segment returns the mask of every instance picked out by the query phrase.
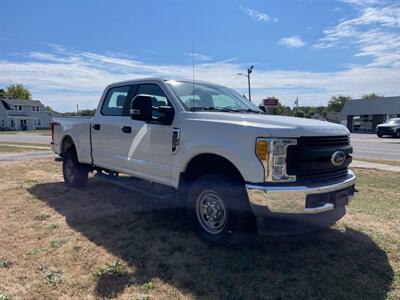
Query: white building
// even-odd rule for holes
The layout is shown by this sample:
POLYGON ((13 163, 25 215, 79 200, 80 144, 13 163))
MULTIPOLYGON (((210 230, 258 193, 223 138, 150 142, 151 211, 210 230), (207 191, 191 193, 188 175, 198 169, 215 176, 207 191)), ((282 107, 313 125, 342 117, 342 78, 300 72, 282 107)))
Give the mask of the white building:
POLYGON ((36 100, 30 100, 10 99, 2 98, 0 101, 0 129, 17 130, 28 130, 44 128, 50 128, 51 121, 54 114, 48 111, 46 111, 44 105, 40 101, 36 100))

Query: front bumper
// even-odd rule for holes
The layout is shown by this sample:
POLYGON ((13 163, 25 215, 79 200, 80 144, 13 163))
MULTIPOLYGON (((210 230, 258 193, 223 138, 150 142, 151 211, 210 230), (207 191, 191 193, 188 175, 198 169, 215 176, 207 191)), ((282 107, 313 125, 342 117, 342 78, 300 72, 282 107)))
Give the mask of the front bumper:
MULTIPOLYGON (((346 177, 336 180, 317 184, 301 185, 298 186, 288 185, 246 184, 246 188, 251 208, 253 213, 257 219, 258 227, 260 233, 267 233, 270 226, 268 220, 276 219, 288 221, 293 220, 298 225, 311 225, 311 228, 329 226, 333 224, 345 214, 345 207, 353 196, 356 177, 352 171, 348 170, 346 177)), ((298 226, 296 226, 296 232, 298 232, 298 226)))
POLYGON ((378 127, 376 131, 377 134, 386 135, 394 135, 395 133, 395 132, 394 128, 386 127, 378 127))

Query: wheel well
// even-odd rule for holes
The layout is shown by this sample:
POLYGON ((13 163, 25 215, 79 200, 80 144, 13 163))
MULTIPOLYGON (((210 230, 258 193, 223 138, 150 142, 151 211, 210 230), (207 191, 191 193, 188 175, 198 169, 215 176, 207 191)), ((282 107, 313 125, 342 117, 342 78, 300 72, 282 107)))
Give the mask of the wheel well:
POLYGON ((75 148, 75 145, 73 139, 69 136, 65 136, 62 142, 61 150, 61 154, 63 155, 69 150, 72 148, 75 148))
POLYGON ((237 168, 230 161, 223 157, 218 155, 212 154, 201 154, 191 159, 186 168, 185 171, 180 174, 179 191, 180 197, 186 197, 188 190, 188 188, 193 181, 202 176, 211 173, 222 173, 231 176, 241 182, 245 182, 241 174, 237 168))

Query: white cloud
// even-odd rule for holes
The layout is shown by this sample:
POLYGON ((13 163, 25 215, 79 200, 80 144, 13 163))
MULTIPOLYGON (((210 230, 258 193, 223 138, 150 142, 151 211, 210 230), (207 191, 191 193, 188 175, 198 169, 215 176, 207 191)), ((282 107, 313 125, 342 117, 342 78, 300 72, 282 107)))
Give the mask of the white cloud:
MULTIPOLYGON (((347 47, 352 46, 359 50, 354 56, 370 56, 372 59, 371 66, 395 66, 400 64, 400 2, 386 6, 381 6, 382 2, 379 2, 380 6, 373 6, 369 7, 361 5, 358 7, 359 15, 355 18, 344 20, 334 27, 324 30, 324 36, 314 46, 315 48, 326 49, 324 48, 347 47)), ((353 4, 358 1, 351 1, 353 4)), ((360 3, 365 5, 365 2, 360 3)))
POLYGON ((260 12, 258 10, 247 7, 241 7, 242 10, 256 22, 266 22, 273 21, 275 24, 278 20, 277 18, 273 18, 271 21, 271 17, 268 14, 260 12))
POLYGON ((190 57, 194 57, 195 60, 204 61, 208 61, 212 59, 212 57, 210 56, 198 53, 185 53, 185 55, 190 57))
MULTIPOLYGON (((113 82, 131 79, 156 76, 179 79, 192 77, 192 64, 156 64, 146 63, 137 58, 129 58, 123 55, 109 55, 84 51, 53 48, 46 52, 33 52, 27 53, 17 61, 7 60, 0 60, 0 87, 13 82, 20 82, 27 85, 32 90, 34 98, 61 111, 73 111, 78 103, 80 108, 95 108, 105 86, 113 82)), ((317 105, 326 104, 331 95, 344 94, 356 97, 372 92, 388 96, 399 95, 400 66, 391 64, 389 68, 386 61, 376 61, 375 65, 370 64, 365 66, 353 65, 344 70, 337 72, 321 72, 277 70, 265 70, 255 67, 252 78, 252 95, 256 103, 267 96, 274 95, 287 105, 293 105, 294 99, 298 96, 303 105, 317 105)), ((243 93, 247 93, 247 79, 235 75, 245 70, 247 66, 238 62, 236 58, 232 58, 221 61, 196 64, 195 73, 196 79, 227 85, 243 93)), ((388 60, 396 60, 396 57, 384 56, 388 60)), ((381 51, 381 49, 366 49, 366 51, 381 51)), ((381 40, 379 44, 385 43, 381 40)))
POLYGON ((299 48, 305 46, 306 44, 301 38, 300 36, 290 36, 292 37, 287 37, 281 38, 279 44, 292 48, 299 48))

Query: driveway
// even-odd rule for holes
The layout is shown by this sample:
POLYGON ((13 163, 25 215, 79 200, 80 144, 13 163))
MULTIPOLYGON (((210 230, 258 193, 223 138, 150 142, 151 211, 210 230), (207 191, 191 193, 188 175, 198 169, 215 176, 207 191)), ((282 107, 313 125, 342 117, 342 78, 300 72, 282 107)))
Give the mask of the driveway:
POLYGON ((400 139, 393 138, 389 137, 379 138, 374 134, 356 134, 352 133, 351 136, 351 142, 354 148, 354 158, 368 158, 372 159, 395 160, 400 160, 400 139))

